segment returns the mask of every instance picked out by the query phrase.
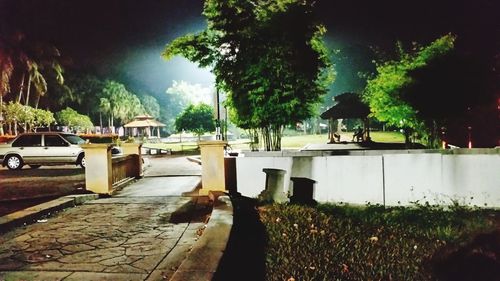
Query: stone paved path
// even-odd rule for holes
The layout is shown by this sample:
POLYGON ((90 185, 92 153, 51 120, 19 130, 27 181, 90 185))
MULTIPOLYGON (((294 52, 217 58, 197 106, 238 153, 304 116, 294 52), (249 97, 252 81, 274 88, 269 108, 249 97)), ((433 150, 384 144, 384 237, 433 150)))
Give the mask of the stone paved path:
MULTIPOLYGON (((45 220, 0 235, 0 280, 161 280, 172 275, 197 239, 197 235, 204 226, 204 221, 199 216, 195 217, 195 209, 203 211, 207 209, 206 205, 197 201, 202 199, 178 196, 183 192, 191 191, 197 183, 192 177, 182 177, 188 181, 172 182, 173 177, 164 177, 165 182, 161 181, 160 173, 155 172, 155 181, 148 184, 154 188, 147 189, 141 180, 123 189, 120 196, 92 201, 78 207, 67 209, 45 220), (169 189, 176 189, 171 193, 169 189)), ((180 163, 193 166, 194 172, 198 167, 194 164, 185 163, 186 159, 176 159, 170 163, 180 163)), ((163 167, 168 170, 168 160, 161 159, 163 167)), ((153 159, 150 166, 160 170, 153 159)))

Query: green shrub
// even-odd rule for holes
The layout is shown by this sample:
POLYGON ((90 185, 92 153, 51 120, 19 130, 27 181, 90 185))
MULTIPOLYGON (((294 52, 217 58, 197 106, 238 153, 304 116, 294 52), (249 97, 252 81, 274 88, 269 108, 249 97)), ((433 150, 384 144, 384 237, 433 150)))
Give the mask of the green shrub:
POLYGON ((346 205, 320 205, 316 208, 283 204, 281 205, 267 205, 260 208, 260 218, 266 229, 269 241, 266 256, 267 280, 288 280, 292 277, 296 280, 432 280, 429 262, 434 252, 451 243, 458 243, 477 231, 492 228, 483 211, 466 210, 462 208, 453 208, 445 209, 436 206, 424 205, 411 208, 387 208, 377 205, 358 207, 346 205))

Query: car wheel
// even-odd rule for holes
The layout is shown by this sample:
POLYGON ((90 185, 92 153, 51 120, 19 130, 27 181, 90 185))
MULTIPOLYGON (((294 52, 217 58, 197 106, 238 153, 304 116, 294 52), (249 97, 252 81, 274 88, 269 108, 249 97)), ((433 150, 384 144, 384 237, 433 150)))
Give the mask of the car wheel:
POLYGON ((79 164, 81 168, 85 168, 86 164, 85 158, 83 154, 81 157, 80 155, 78 162, 78 166, 79 164))
POLYGON ((22 168, 23 164, 22 158, 20 156, 16 155, 12 155, 6 158, 6 164, 9 170, 18 170, 22 168))
POLYGON ((29 165, 31 169, 37 169, 41 167, 41 165, 29 165))

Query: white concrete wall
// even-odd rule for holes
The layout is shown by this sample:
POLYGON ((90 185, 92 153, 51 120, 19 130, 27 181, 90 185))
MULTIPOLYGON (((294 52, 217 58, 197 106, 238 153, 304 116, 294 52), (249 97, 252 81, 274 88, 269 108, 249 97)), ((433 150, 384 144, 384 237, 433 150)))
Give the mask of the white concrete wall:
POLYGON ((500 207, 500 151, 494 149, 474 154, 451 154, 447 151, 443 154, 438 151, 394 151, 374 152, 353 155, 331 156, 299 156, 298 152, 290 156, 284 155, 261 156, 237 157, 237 177, 238 191, 246 196, 255 197, 264 189, 266 175, 262 172, 262 168, 276 168, 285 170, 285 186, 290 187, 290 177, 307 177, 316 181, 314 195, 314 199, 320 202, 343 202, 360 204, 373 203, 392 205, 410 205, 415 202, 448 205, 454 200, 464 204, 485 207, 500 207))
MULTIPOLYGON (((290 182, 290 174, 292 162, 292 157, 237 157, 236 161, 237 179, 237 190, 242 194, 249 197, 257 197, 264 189, 266 176, 262 169, 266 168, 271 168, 282 169, 286 171, 285 178, 285 186, 289 186, 290 182)), ((287 190, 283 191, 287 193, 287 190)))

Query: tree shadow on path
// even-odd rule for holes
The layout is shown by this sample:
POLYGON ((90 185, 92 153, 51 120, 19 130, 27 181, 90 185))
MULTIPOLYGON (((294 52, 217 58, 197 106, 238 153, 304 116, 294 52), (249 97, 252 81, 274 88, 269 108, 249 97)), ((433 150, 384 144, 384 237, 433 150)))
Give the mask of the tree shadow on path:
POLYGON ((257 200, 246 197, 238 196, 232 196, 232 201, 234 212, 233 226, 230 235, 229 241, 216 273, 213 279, 215 281, 238 280, 265 280, 265 250, 267 242, 267 237, 264 225, 260 221, 258 212, 256 208, 257 204, 257 200))

